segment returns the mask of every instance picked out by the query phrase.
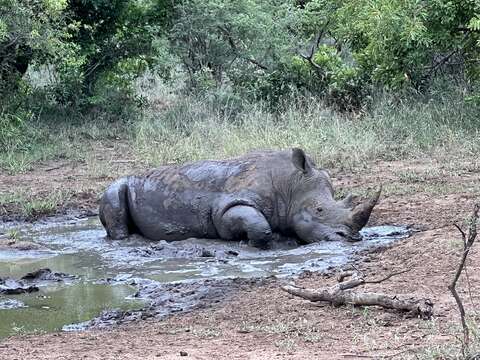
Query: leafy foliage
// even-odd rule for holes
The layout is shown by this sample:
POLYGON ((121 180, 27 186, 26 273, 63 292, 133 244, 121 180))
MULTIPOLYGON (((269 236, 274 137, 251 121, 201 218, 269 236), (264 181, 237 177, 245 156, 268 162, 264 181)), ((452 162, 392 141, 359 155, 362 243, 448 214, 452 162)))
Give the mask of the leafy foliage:
POLYGON ((438 77, 454 78, 465 87, 465 99, 474 103, 479 102, 480 72, 480 4, 477 0, 454 1, 450 0, 360 0, 356 1, 334 0, 98 0, 0 0, 0 96, 4 102, 11 92, 31 94, 33 89, 22 79, 29 66, 47 67, 55 73, 53 84, 44 89, 46 102, 71 108, 109 106, 111 110, 121 112, 128 100, 135 99, 134 80, 147 70, 157 72, 166 79, 186 78, 185 91, 228 94, 225 98, 265 99, 274 107, 295 94, 311 94, 319 96, 340 110, 358 110, 375 88, 401 89, 413 88, 424 93, 438 77))
POLYGON ((464 69, 468 72, 478 72, 479 60, 479 52, 478 41, 480 34, 472 25, 480 12, 480 2, 473 0, 459 1, 436 0, 425 2, 410 0, 374 1, 362 0, 354 2, 341 2, 331 22, 331 33, 337 44, 348 47, 355 61, 372 82, 394 88, 409 86, 420 88, 426 86, 436 75, 448 73, 463 74, 464 69))
POLYGON ((34 0, 0 0, 0 100, 3 100, 18 88, 20 79, 25 73, 29 65, 34 62, 39 63, 46 63, 56 56, 60 56, 65 34, 60 25, 63 20, 63 11, 66 5, 66 0, 50 0, 46 1, 34 0))
POLYGON ((479 69, 480 10, 478 1, 472 0, 459 2, 443 0, 424 2, 413 0, 372 1, 314 0, 300 2, 231 0, 227 1, 212 0, 208 1, 184 0, 175 6, 174 24, 170 36, 173 53, 179 58, 189 77, 189 88, 198 90, 228 84, 237 91, 251 96, 276 100, 294 90, 320 94, 344 109, 357 108, 372 86, 383 86, 395 89, 410 86, 424 90, 437 75, 454 75, 462 77, 471 82, 477 81, 479 69))
POLYGON ((169 2, 165 0, 138 1, 134 0, 70 0, 66 12, 69 16, 69 26, 70 43, 74 50, 67 59, 59 64, 61 90, 67 90, 63 97, 65 101, 75 101, 79 93, 90 103, 96 103, 101 102, 103 98, 101 92, 96 92, 96 86, 100 84, 100 88, 121 92, 128 92, 133 81, 137 76, 145 71, 155 61, 155 53, 154 40, 160 36, 169 19, 169 2), (64 84, 70 84, 71 89, 65 89, 64 84))
POLYGON ((289 24, 291 7, 288 3, 274 0, 262 1, 240 0, 236 1, 230 0, 226 1, 218 0, 205 1, 197 0, 185 0, 178 3, 175 7, 175 21, 170 33, 170 38, 172 45, 172 51, 177 55, 189 75, 189 85, 193 87, 209 87, 219 85, 226 81, 243 86, 253 78, 260 78, 270 75, 283 65, 289 55, 289 51, 295 44, 295 34, 285 28, 289 24))

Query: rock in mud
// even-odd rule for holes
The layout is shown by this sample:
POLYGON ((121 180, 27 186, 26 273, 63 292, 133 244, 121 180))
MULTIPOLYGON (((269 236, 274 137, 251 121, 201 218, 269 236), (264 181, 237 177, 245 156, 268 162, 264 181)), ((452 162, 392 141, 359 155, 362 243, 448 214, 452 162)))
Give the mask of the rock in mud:
POLYGON ((15 299, 3 299, 5 300, 0 299, 0 310, 9 309, 13 309, 26 307, 26 305, 22 302, 15 299))
POLYGON ((31 285, 26 284, 22 281, 7 278, 5 279, 0 279, 0 294, 11 295, 35 292, 40 290, 37 286, 31 285))
POLYGON ((60 272, 53 272, 49 269, 47 268, 43 268, 27 274, 21 278, 21 280, 36 281, 42 280, 43 281, 63 281, 67 279, 74 279, 77 277, 76 276, 60 272))
POLYGON ((77 278, 75 276, 63 273, 52 272, 49 268, 44 268, 33 272, 28 273, 19 280, 8 278, 0 279, 0 294, 11 295, 18 294, 35 292, 39 291, 39 285, 43 285, 46 282, 51 282, 53 281, 58 282, 77 278))

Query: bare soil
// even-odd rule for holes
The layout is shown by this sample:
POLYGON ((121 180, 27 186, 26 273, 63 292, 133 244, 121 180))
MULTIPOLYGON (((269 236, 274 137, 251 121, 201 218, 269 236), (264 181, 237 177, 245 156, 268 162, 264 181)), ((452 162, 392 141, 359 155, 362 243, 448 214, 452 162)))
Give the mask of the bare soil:
MULTIPOLYGON (((452 223, 464 224, 476 201, 480 201, 480 172, 478 168, 459 163, 455 171, 444 168, 442 163, 430 160, 380 162, 367 164, 364 169, 351 172, 333 170, 334 183, 337 188, 365 193, 382 183, 385 189, 382 201, 375 209, 370 224, 409 224, 419 230, 410 237, 390 247, 366 255, 354 265, 372 278, 385 276, 394 271, 405 269, 409 271, 380 284, 364 286, 364 290, 432 299, 434 303, 434 319, 426 321, 393 311, 376 308, 333 307, 329 304, 312 303, 289 295, 279 288, 286 281, 273 279, 263 283, 246 285, 222 302, 184 314, 175 315, 161 321, 144 321, 123 326, 110 330, 9 337, 0 342, 0 359, 176 359, 182 357, 194 359, 319 359, 412 358, 429 350, 445 346, 451 349, 458 348, 459 321, 455 303, 447 288, 457 266, 461 250, 461 238, 452 223)), ((98 195, 106 185, 117 176, 133 172, 142 165, 134 162, 113 163, 112 156, 105 166, 116 168, 110 176, 101 178, 91 174, 80 164, 45 164, 26 174, 13 176, 0 175, 0 191, 28 188, 33 197, 56 188, 70 188, 74 190, 68 204, 62 204, 61 208, 83 209, 94 212, 98 195)), ((476 245, 467 263, 468 278, 463 274, 458 287, 468 312, 474 315, 480 301, 480 251, 476 245)), ((298 285, 314 288, 326 287, 335 283, 335 274, 315 274, 306 274, 294 282, 298 285)), ((11 217, 16 213, 14 205, 3 210, 11 217)))
POLYGON ((94 215, 97 211, 98 198, 107 185, 119 177, 145 170, 145 165, 131 154, 129 143, 119 141, 115 143, 96 143, 83 161, 62 160, 50 161, 37 164, 33 170, 23 173, 12 175, 0 172, 0 194, 4 199, 0 204, 0 219, 5 221, 22 219, 33 220, 46 216, 63 214, 70 211, 87 215, 94 215), (48 211, 26 216, 23 209, 25 202, 32 202, 37 200, 52 201, 57 205, 48 211))

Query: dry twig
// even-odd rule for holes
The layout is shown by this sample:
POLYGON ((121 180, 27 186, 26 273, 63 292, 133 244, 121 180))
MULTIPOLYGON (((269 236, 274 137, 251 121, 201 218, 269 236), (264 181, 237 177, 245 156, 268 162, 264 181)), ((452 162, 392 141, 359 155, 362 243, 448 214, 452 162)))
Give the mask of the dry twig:
POLYGON ((377 284, 387 280, 396 275, 404 273, 409 270, 401 270, 403 271, 394 272, 383 278, 374 280, 367 280, 356 272, 347 272, 339 276, 339 283, 329 288, 317 290, 311 289, 305 289, 292 285, 287 285, 282 287, 283 290, 291 294, 314 302, 323 301, 328 302, 335 306, 350 304, 358 306, 380 306, 384 308, 400 310, 409 312, 424 319, 430 319, 433 313, 433 303, 428 299, 401 299, 395 295, 391 295, 369 292, 360 293, 348 291, 352 289, 365 284, 377 284), (350 280, 344 280, 349 276, 350 280))
POLYGON ((466 313, 461 299, 456 289, 456 285, 464 268, 467 257, 477 237, 477 223, 479 218, 480 204, 476 204, 469 221, 468 234, 464 231, 462 229, 459 225, 455 224, 454 225, 459 231, 461 235, 463 243, 463 251, 461 259, 456 271, 454 278, 448 287, 450 291, 455 299, 460 314, 460 318, 463 330, 462 352, 463 352, 464 357, 469 347, 469 329, 465 317, 466 313))

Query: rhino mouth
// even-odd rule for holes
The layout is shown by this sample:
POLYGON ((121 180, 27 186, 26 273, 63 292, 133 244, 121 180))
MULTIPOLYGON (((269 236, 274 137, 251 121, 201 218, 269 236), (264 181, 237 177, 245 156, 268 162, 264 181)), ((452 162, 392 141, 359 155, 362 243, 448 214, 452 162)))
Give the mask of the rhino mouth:
POLYGON ((339 241, 354 242, 358 242, 362 240, 362 236, 359 234, 349 234, 343 231, 336 231, 332 234, 327 236, 325 240, 328 241, 339 241))
POLYGON ((322 224, 318 224, 315 228, 317 228, 311 234, 304 236, 299 236, 299 244, 310 244, 318 242, 327 241, 336 241, 357 242, 361 241, 362 237, 360 233, 353 233, 347 229, 330 227, 322 224))
POLYGON ((360 233, 352 235, 344 236, 343 235, 344 241, 351 242, 358 242, 363 240, 363 239, 360 233))

